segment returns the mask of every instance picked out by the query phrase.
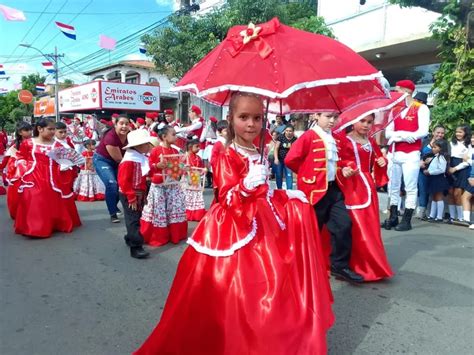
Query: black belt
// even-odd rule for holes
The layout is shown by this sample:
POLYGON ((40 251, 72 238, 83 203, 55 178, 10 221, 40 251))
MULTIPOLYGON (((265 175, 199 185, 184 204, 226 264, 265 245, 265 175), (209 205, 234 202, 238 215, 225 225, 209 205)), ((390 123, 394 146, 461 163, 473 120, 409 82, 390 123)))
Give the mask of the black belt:
POLYGON ((333 181, 329 181, 328 184, 328 188, 331 187, 337 187, 337 184, 335 180, 333 181))

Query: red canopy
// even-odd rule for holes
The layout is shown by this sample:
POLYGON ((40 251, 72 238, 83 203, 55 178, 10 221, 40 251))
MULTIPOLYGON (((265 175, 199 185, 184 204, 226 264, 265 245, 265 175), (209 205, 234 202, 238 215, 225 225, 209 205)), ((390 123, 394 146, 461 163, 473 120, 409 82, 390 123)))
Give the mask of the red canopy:
POLYGON ((334 111, 340 112, 347 109, 358 101, 389 96, 379 81, 383 76, 367 61, 348 47, 328 37, 299 30, 282 24, 275 18, 268 22, 255 26, 235 26, 230 29, 225 40, 193 67, 176 85, 173 91, 187 91, 217 105, 226 105, 232 91, 250 92, 271 98, 269 111, 275 113, 334 111))

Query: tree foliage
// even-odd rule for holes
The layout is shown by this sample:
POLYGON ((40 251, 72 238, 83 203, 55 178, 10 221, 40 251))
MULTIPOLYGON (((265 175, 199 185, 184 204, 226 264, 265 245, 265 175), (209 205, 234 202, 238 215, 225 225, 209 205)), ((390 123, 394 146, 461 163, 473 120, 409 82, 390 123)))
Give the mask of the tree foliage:
POLYGON ((333 33, 325 24, 322 18, 315 16, 316 8, 309 2, 288 3, 277 0, 228 0, 224 6, 214 11, 201 16, 179 15, 170 16, 169 26, 157 30, 154 34, 144 36, 143 40, 146 44, 148 53, 152 54, 156 69, 172 80, 182 77, 186 72, 224 39, 229 28, 236 25, 265 22, 274 17, 279 17, 281 22, 310 32, 319 33, 334 37, 333 33))
POLYGON ((421 6, 433 10, 442 12, 442 16, 430 26, 433 39, 440 41, 439 56, 441 63, 439 70, 435 74, 435 81, 432 91, 438 89, 434 107, 432 111, 432 125, 443 124, 452 132, 459 124, 474 125, 474 51, 469 45, 467 38, 467 13, 473 10, 472 2, 450 0, 441 4, 432 1, 414 0, 390 0, 403 6, 421 6), (436 3, 437 9, 422 5, 425 3, 436 3))
POLYGON ((30 91, 33 95, 37 95, 38 93, 36 90, 36 85, 39 84, 43 84, 47 78, 44 76, 39 75, 41 74, 35 73, 34 74, 30 74, 26 76, 22 76, 21 81, 22 85, 22 89, 30 91))
POLYGON ((11 91, 6 94, 1 96, 0 97, 0 127, 5 127, 8 131, 12 131, 15 125, 18 121, 22 120, 24 116, 31 116, 34 107, 30 104, 26 105, 22 103, 18 100, 18 91, 11 91))

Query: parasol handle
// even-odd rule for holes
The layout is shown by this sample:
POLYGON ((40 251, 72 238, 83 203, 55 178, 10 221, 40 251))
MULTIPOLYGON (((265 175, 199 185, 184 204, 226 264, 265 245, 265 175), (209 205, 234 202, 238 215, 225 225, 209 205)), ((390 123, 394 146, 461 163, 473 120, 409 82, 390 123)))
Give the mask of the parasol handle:
POLYGON ((260 152, 261 156, 260 163, 263 164, 264 160, 265 137, 267 121, 268 121, 268 113, 270 101, 269 97, 267 100, 266 108, 264 116, 264 119, 262 123, 262 127, 260 135, 260 152))

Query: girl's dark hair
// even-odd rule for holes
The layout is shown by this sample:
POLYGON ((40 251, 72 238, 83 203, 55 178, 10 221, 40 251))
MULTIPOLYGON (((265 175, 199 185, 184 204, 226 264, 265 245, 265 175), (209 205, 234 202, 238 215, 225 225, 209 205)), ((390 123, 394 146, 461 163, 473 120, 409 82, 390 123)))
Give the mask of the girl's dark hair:
POLYGON ((444 139, 436 139, 432 144, 434 146, 438 146, 440 149, 440 153, 438 153, 446 158, 448 155, 448 142, 444 139))
POLYGON ((15 148, 18 150, 23 139, 23 138, 20 134, 21 131, 32 131, 33 129, 32 125, 27 122, 23 121, 22 121, 18 123, 17 124, 15 130, 15 138, 14 142, 15 144, 15 148))
POLYGON ((293 131, 295 130, 294 126, 293 126, 289 124, 287 126, 286 124, 285 130, 289 128, 293 131))
POLYGON ((167 125, 166 125, 157 130, 156 132, 158 136, 161 139, 168 134, 168 133, 172 128, 171 126, 167 125))
POLYGON ((88 146, 89 145, 95 145, 96 143, 96 141, 92 139, 89 139, 83 142, 83 145, 86 149, 88 146))
MULTIPOLYGON (((455 130, 460 129, 464 131, 464 137, 462 141, 462 142, 465 146, 467 149, 470 145, 471 137, 471 128, 467 125, 461 125, 456 128, 457 129, 455 130)), ((455 134, 454 132, 452 139, 452 142, 455 146, 458 142, 455 134)))
POLYGON ((233 125, 233 115, 236 108, 236 105, 239 98, 244 97, 250 97, 255 98, 261 101, 262 101, 262 107, 263 105, 263 101, 262 97, 256 94, 245 92, 234 92, 231 96, 229 103, 228 118, 227 117, 228 123, 228 131, 227 144, 230 144, 235 137, 235 133, 233 125))
POLYGON ((55 121, 51 118, 47 118, 41 117, 41 118, 37 120, 37 121, 34 125, 33 131, 33 135, 34 137, 38 137, 39 135, 39 131, 38 127, 43 128, 44 128, 51 124, 55 125, 55 121))
POLYGON ((221 133, 223 130, 228 128, 229 124, 227 120, 222 120, 218 122, 217 121, 216 128, 217 132, 221 133))
POLYGON ((446 132, 446 128, 445 126, 441 124, 436 124, 438 125, 434 126, 432 131, 434 132, 436 129, 440 128, 445 130, 446 132))
POLYGON ((197 144, 201 144, 200 143, 198 139, 191 139, 186 142, 186 151, 188 151, 192 148, 191 147, 197 144))
POLYGON ((67 127, 65 123, 63 122, 56 122, 56 129, 67 129, 67 127))

